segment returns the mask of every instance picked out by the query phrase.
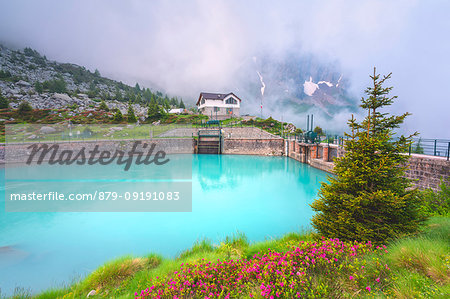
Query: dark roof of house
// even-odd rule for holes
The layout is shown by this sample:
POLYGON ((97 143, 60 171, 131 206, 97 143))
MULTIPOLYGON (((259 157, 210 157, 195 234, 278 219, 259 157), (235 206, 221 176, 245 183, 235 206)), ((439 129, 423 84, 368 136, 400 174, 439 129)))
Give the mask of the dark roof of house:
POLYGON ((223 100, 224 99, 230 95, 232 95, 237 99, 240 101, 241 101, 241 99, 231 92, 226 94, 220 93, 213 93, 201 92, 198 100, 196 104, 198 106, 202 97, 205 99, 219 100, 223 100))

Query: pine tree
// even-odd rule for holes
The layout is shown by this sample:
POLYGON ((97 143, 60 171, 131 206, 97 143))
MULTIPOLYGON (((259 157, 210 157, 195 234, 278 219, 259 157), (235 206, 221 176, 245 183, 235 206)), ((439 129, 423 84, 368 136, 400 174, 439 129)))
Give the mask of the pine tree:
POLYGON ((0 109, 10 108, 9 107, 9 101, 2 95, 1 88, 0 91, 0 109))
POLYGON ((420 154, 424 154, 424 150, 422 146, 421 145, 421 139, 420 137, 415 147, 412 152, 415 153, 420 154))
POLYGON ((23 101, 19 104, 18 109, 18 111, 21 113, 25 113, 33 110, 33 109, 29 102, 25 101, 23 101))
POLYGON ((116 122, 121 122, 123 120, 123 116, 120 110, 118 109, 117 109, 114 115, 113 120, 116 122))
POLYGON ((159 107, 157 103, 156 102, 154 97, 152 97, 148 109, 148 120, 151 121, 155 121, 159 119, 160 119, 161 115, 159 107))
POLYGON ((41 83, 38 81, 36 81, 34 85, 34 87, 37 93, 39 93, 39 94, 43 92, 43 88, 42 83, 41 83))
POLYGON ((186 108, 184 103, 183 102, 182 98, 180 101, 179 108, 181 108, 185 109, 186 108))
POLYGON ((170 100, 170 104, 174 107, 178 107, 179 105, 178 101, 176 97, 174 97, 170 100))
POLYGON ((168 112, 169 112, 170 109, 170 105, 168 100, 166 98, 163 103, 163 107, 167 113, 168 112))
POLYGON ((131 102, 129 102, 127 114, 127 121, 130 123, 134 123, 138 120, 137 119, 135 115, 134 110, 131 104, 131 102))
POLYGON ((102 100, 99 106, 99 108, 100 110, 109 111, 109 109, 104 100, 102 100))
POLYGON ((123 99, 122 94, 119 88, 116 87, 115 94, 114 96, 115 100, 120 101, 124 100, 123 99))
POLYGON ((382 107, 391 105, 396 97, 388 96, 393 87, 383 87, 384 82, 389 79, 391 74, 381 77, 374 70, 374 74, 371 78, 374 86, 366 89, 367 98, 362 98, 360 107, 367 111, 367 115, 361 123, 357 123, 353 116, 349 123, 351 134, 345 134, 350 138, 345 144, 345 155, 341 158, 335 159, 335 177, 330 177, 328 183, 323 183, 319 192, 319 198, 314 201, 311 206, 316 213, 312 220, 313 225, 322 236, 348 240, 370 241, 380 243, 400 235, 415 232, 423 219, 420 210, 420 200, 415 189, 409 189, 410 181, 404 177, 405 171, 405 164, 409 157, 400 153, 407 151, 413 137, 416 133, 408 137, 402 136, 394 139, 394 129, 398 127, 410 113, 397 116, 390 116, 386 113, 379 112, 382 107))

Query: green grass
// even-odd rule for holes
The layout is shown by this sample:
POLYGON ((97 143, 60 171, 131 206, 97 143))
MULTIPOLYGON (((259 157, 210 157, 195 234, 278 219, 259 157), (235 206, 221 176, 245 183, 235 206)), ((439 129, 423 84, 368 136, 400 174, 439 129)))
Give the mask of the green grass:
POLYGON ((386 295, 397 298, 446 298, 450 292, 450 217, 437 217, 430 218, 420 233, 416 236, 399 239, 393 242, 387 246, 388 254, 384 257, 382 262, 387 264, 391 268, 393 280, 392 286, 383 294, 377 294, 382 297, 386 295))
MULTIPOLYGON (((290 249, 301 241, 314 241, 318 237, 310 232, 293 232, 276 239, 269 239, 259 242, 249 243, 244 234, 236 232, 218 244, 214 244, 206 239, 197 241, 191 248, 182 252, 176 257, 171 259, 152 254, 142 257, 136 257, 126 256, 106 263, 84 278, 68 287, 58 289, 52 288, 33 297, 42 299, 51 298, 85 298, 91 290, 96 290, 97 294, 95 298, 103 297, 108 298, 134 298, 134 293, 152 285, 152 281, 162 277, 169 278, 179 269, 183 263, 195 263, 199 264, 213 261, 240 258, 250 259, 255 255, 261 255, 269 250, 282 252, 290 249)), ((390 243, 387 247, 388 253, 381 257, 369 255, 361 263, 369 269, 377 263, 387 264, 391 270, 390 275, 390 282, 387 288, 381 291, 371 293, 372 297, 419 298, 443 298, 450 293, 450 217, 432 217, 426 224, 421 232, 415 236, 399 239, 390 243)), ((336 277, 334 282, 326 282, 326 285, 338 287, 342 297, 353 297, 357 296, 348 285, 348 277, 336 277)), ((15 298, 31 298, 26 292, 19 292, 15 298)))

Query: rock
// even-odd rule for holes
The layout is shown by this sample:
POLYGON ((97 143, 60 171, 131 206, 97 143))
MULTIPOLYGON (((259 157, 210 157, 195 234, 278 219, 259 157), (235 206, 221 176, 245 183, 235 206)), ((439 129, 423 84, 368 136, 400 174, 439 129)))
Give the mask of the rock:
POLYGON ((35 139, 37 136, 33 134, 32 135, 27 138, 29 139, 35 139))
POLYGON ((19 80, 16 84, 22 87, 30 87, 31 85, 31 84, 25 81, 21 80, 19 80))
POLYGON ((66 94, 54 93, 53 96, 54 100, 55 99, 71 102, 72 100, 72 98, 66 94))
POLYGON ((46 126, 44 126, 40 128, 40 132, 44 134, 48 134, 56 132, 56 131, 57 130, 52 127, 46 126))
POLYGON ((88 298, 91 296, 92 296, 96 295, 96 291, 95 290, 91 290, 87 295, 87 299, 88 298))

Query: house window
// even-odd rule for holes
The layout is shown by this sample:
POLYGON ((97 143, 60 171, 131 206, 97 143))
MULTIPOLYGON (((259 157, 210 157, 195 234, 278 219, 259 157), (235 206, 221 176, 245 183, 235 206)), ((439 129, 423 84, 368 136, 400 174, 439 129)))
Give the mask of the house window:
POLYGON ((205 104, 205 99, 202 99, 201 102, 202 105, 205 104))
POLYGON ((226 111, 226 113, 230 115, 233 114, 233 108, 227 108, 226 111))
POLYGON ((228 98, 226 101, 226 104, 237 104, 237 103, 236 99, 232 98, 228 98))
POLYGON ((220 107, 214 107, 214 112, 219 112, 220 111, 220 107))

